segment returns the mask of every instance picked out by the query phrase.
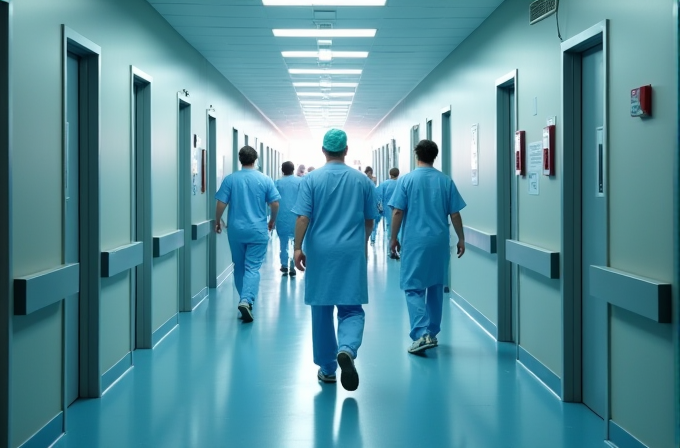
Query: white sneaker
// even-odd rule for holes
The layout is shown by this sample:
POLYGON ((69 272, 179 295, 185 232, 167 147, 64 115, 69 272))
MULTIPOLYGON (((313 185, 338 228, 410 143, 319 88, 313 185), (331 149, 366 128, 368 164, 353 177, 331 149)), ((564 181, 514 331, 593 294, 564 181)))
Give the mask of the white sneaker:
POLYGON ((435 346, 437 344, 433 342, 429 335, 425 335, 416 340, 412 344, 408 349, 408 353, 414 354, 422 352, 426 350, 435 346))

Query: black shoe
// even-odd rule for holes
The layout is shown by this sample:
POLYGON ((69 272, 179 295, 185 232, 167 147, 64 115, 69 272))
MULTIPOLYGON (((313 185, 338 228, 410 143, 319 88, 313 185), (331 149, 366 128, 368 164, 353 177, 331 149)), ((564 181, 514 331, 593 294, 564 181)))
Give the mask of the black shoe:
POLYGON ((280 270, 282 272, 282 276, 287 276, 288 274, 288 268, 284 267, 281 267, 280 270))
POLYGON ((249 323, 253 321, 252 306, 252 305, 245 302, 243 302, 238 305, 238 310, 240 311, 242 320, 245 323, 249 323))
POLYGON ((295 277, 296 275, 296 271, 293 267, 291 270, 290 268, 289 274, 291 277, 295 277))
POLYGON ((345 351, 340 351, 337 356, 337 361, 341 369, 341 383, 344 389, 349 391, 353 391, 357 389, 359 384, 359 377, 355 367, 354 362, 350 354, 345 351))

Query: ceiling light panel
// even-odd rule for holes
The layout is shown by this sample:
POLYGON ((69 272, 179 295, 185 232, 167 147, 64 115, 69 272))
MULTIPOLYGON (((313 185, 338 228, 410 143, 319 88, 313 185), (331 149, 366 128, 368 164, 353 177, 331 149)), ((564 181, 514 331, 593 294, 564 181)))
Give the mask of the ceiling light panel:
POLYGON ((297 74, 299 75, 303 75, 307 74, 312 75, 362 75, 362 69, 289 69, 289 73, 293 75, 297 74))
POLYGON ((375 37, 377 29, 272 29, 273 33, 275 37, 299 37, 322 38, 353 37, 375 37))
POLYGON ((352 104, 352 101, 341 101, 343 100, 336 101, 330 100, 332 101, 320 100, 302 100, 299 104, 306 105, 316 105, 320 106, 329 105, 346 105, 348 106, 352 104))
POLYGON ((333 92, 329 93, 313 92, 298 92, 298 96, 301 97, 353 97, 355 93, 351 92, 333 92))
POLYGON ((322 49, 318 51, 282 51, 281 53, 284 58, 318 58, 321 60, 330 60, 333 58, 367 58, 369 53, 365 51, 334 51, 322 49), (323 59, 323 57, 327 57, 330 59, 323 59))
POLYGON ((262 0, 263 6, 360 6, 385 6, 387 0, 262 0))
POLYGON ((352 83, 332 82, 327 84, 323 82, 294 82, 293 85, 295 87, 317 87, 350 88, 354 88, 358 87, 358 83, 352 83))

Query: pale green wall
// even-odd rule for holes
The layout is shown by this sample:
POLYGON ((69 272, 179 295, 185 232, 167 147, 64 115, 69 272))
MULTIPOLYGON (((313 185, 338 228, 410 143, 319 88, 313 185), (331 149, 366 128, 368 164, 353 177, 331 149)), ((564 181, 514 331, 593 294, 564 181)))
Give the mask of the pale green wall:
MULTIPOLYGON (((541 177, 540 196, 528 196, 526 179, 519 180, 519 240, 548 249, 561 251, 561 139, 563 127, 561 92, 561 51, 554 16, 531 27, 528 22, 528 0, 506 0, 488 19, 404 99, 367 139, 367 148, 375 149, 393 137, 401 148, 400 168, 406 173, 409 166, 409 128, 421 123, 423 138, 425 118, 432 118, 436 128, 442 108, 452 105, 453 178, 469 206, 461 212, 465 224, 492 233, 496 230, 495 80, 514 70, 518 69, 518 127, 526 131, 527 142, 539 141, 548 116, 557 116, 558 142, 556 154, 558 176, 551 178, 541 177), (480 185, 474 188, 470 181, 470 125, 479 123, 480 161, 480 185), (538 104, 536 116, 533 110, 534 97, 538 104)), ((609 196, 609 224, 610 266, 667 282, 673 282, 673 172, 677 125, 677 93, 674 0, 646 2, 643 9, 635 0, 575 0, 560 3, 560 28, 565 40, 609 18, 609 196), (630 89, 650 83, 654 89, 654 119, 644 120, 629 117, 630 89)), ((612 414, 615 421, 655 448, 673 445, 673 356, 670 326, 645 322, 643 318, 622 319, 615 309, 611 323, 611 380, 612 414), (642 365, 646 368, 630 369, 629 365, 642 365)), ((558 376, 562 377, 561 294, 559 281, 545 279, 525 271, 519 276, 519 343, 558 376)), ((462 259, 452 262, 452 287, 494 322, 496 293, 488 293, 489 282, 497 276, 495 263, 482 263, 483 254, 470 249, 462 259)), ((434 140, 439 142, 440 135, 433 131, 434 140)))
MULTIPOLYGON (((130 186, 131 149, 130 138, 130 65, 152 76, 152 198, 153 234, 160 235, 177 229, 177 91, 189 89, 192 108, 191 131, 206 141, 206 110, 211 104, 217 116, 217 163, 226 155, 225 175, 231 173, 232 127, 260 138, 271 146, 287 150, 287 142, 255 108, 196 51, 174 31, 147 2, 139 0, 13 0, 12 112, 13 116, 13 271, 17 277, 56 267, 62 263, 62 23, 101 47, 101 105, 100 110, 101 248, 106 251, 129 243, 131 235, 130 186), (40 198, 40 207, 34 206, 36 198, 40 198)), ((62 313, 59 305, 31 316, 14 318, 13 368, 13 446, 18 446, 42 427, 62 409, 62 313)), ((130 345, 130 279, 128 273, 109 279, 102 279, 101 306, 100 365, 103 373, 128 353, 130 345)), ((176 253, 154 261, 152 321, 154 330, 177 312, 177 284, 173 281, 178 275, 176 253)), ((218 238, 218 273, 224 271, 231 261, 226 238, 218 238)), ((209 219, 215 212, 203 209, 209 219)))

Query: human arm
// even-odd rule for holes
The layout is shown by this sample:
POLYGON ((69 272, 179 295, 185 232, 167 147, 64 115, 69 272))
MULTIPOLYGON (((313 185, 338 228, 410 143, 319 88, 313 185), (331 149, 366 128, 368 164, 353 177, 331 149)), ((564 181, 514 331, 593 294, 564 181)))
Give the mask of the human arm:
POLYGON ((222 231, 222 216, 227 206, 227 204, 219 200, 216 200, 215 223, 215 232, 219 235, 222 231))
POLYGON ((462 218, 459 212, 454 213, 450 214, 450 218, 457 236, 458 236, 457 251, 458 258, 462 257, 465 252, 465 242, 462 218))
POLYGON ((375 220, 371 219, 366 219, 365 222, 365 248, 366 256, 368 256, 368 243, 370 236, 371 235, 375 224, 375 220))
POLYGON ((270 219, 268 224, 268 228, 271 232, 274 228, 279 208, 279 203, 278 201, 274 201, 269 204, 271 212, 270 215, 270 219))
POLYGON ((295 229, 294 252, 294 259, 296 267, 300 271, 304 272, 306 267, 306 256, 302 250, 302 243, 306 234, 309 225, 310 219, 306 216, 298 216, 296 223, 295 229))
POLYGON ((392 220, 390 240, 390 249, 391 253, 395 254, 401 250, 401 246, 399 240, 398 242, 398 237, 402 222, 403 218, 403 210, 394 207, 392 214, 392 220))

